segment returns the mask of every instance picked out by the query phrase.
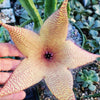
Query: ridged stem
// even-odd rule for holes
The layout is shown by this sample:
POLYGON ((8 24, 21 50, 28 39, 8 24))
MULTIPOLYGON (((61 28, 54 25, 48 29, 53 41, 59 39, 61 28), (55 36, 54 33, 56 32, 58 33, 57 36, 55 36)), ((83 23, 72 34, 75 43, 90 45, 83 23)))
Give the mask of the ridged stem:
POLYGON ((32 1, 34 0, 19 0, 21 4, 28 13, 31 18, 34 22, 34 30, 38 31, 43 23, 43 22, 37 9, 35 6, 34 2, 32 1))
POLYGON ((57 4, 57 0, 45 0, 45 8, 44 21, 56 10, 57 4))
POLYGON ((32 22, 32 19, 30 19, 26 21, 21 24, 20 27, 23 27, 28 24, 32 22))

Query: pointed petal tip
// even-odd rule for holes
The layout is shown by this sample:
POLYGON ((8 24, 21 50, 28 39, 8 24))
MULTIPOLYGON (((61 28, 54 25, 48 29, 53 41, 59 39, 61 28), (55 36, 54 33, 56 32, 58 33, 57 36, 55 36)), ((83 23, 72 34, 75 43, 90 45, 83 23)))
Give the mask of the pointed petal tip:
POLYGON ((67 62, 66 60, 67 65, 65 66, 69 66, 70 69, 77 68, 84 65, 92 63, 94 61, 99 57, 100 57, 100 55, 94 54, 87 51, 77 46, 76 44, 69 40, 66 41, 67 45, 66 43, 67 47, 66 45, 66 50, 67 62))
MULTIPOLYGON (((67 35, 68 29, 68 21, 67 10, 67 6, 68 0, 64 0, 64 1, 61 7, 55 12, 46 20, 42 26, 40 31, 40 35, 44 42, 45 41, 46 41, 48 37, 48 40, 52 41, 56 41, 54 40, 59 41, 65 41, 67 35)), ((49 44, 51 44, 50 42, 49 44)))
POLYGON ((8 95, 13 94, 26 89, 33 85, 34 85, 43 79, 45 75, 45 70, 42 66, 43 69, 41 69, 42 64, 44 67, 44 64, 39 62, 37 62, 36 64, 37 59, 29 59, 25 58, 19 65, 13 73, 2 89, 0 91, 0 97, 8 95), (32 67, 35 66, 39 63, 40 63, 41 66, 37 67, 32 67), (29 67, 28 69, 26 68, 29 67), (34 78, 37 77, 39 78, 34 78))
POLYGON ((65 68, 63 67, 62 69, 62 66, 58 66, 60 67, 56 67, 55 70, 53 66, 53 70, 49 70, 49 74, 48 72, 45 78, 45 81, 48 87, 53 94, 57 99, 58 100, 76 100, 74 98, 74 94, 72 90, 73 86, 73 78, 71 72, 65 68), (56 86, 53 85, 56 84, 56 86))
POLYGON ((3 23, 0 19, 0 26, 2 26, 8 30, 10 25, 8 25, 5 23, 3 23))
POLYGON ((9 32, 10 30, 10 32, 15 30, 14 26, 8 24, 3 22, 0 20, 0 25, 7 29, 9 32))
POLYGON ((64 0, 63 5, 62 3, 61 9, 62 7, 66 8, 68 1, 69 0, 64 0))

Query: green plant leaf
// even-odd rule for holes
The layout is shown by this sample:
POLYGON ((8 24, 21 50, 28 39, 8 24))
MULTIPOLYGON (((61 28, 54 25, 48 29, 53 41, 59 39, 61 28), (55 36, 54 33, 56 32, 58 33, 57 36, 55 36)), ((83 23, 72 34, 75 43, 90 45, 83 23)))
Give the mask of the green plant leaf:
POLYGON ((100 57, 99 57, 95 60, 98 62, 100 62, 100 57))
POLYGON ((85 81, 89 84, 87 85, 90 85, 94 83, 90 80, 85 81))
POLYGON ((88 71, 85 69, 82 70, 82 71, 84 74, 88 75, 88 71))
POLYGON ((3 3, 4 0, 0 0, 0 4, 3 3))
POLYGON ((98 20, 96 20, 94 25, 93 28, 100 28, 100 21, 98 20))
POLYGON ((81 75, 83 74, 82 71, 79 71, 78 74, 81 75))
POLYGON ((89 85, 87 81, 85 81, 82 86, 83 87, 88 87, 88 85, 89 85))
POLYGON ((78 21, 74 24, 77 24, 79 28, 85 28, 82 22, 80 21, 78 21))
POLYGON ((4 38, 0 38, 0 43, 4 43, 5 42, 4 38))
POLYGON ((88 18, 89 26, 91 27, 94 23, 94 18, 89 16, 88 18))
POLYGON ((94 0, 92 0, 92 3, 93 5, 98 3, 98 1, 94 0))
POLYGON ((56 2, 63 2, 63 0, 59 0, 56 2))
POLYGON ((78 13, 75 17, 75 20, 80 20, 81 19, 81 15, 79 14, 78 13))
POLYGON ((90 35, 94 38, 98 36, 98 31, 92 30, 90 30, 89 32, 89 36, 90 35))
POLYGON ((95 40, 87 40, 86 43, 86 45, 90 45, 89 46, 94 48, 99 46, 96 42, 95 40))
POLYGON ((94 75, 96 72, 93 70, 89 70, 88 72, 90 76, 94 75))
POLYGON ((94 38, 96 41, 96 43, 100 45, 100 37, 94 37, 94 38))
POLYGON ((79 1, 75 1, 76 7, 78 7, 80 11, 84 11, 84 7, 83 6, 79 1))
POLYGON ((90 5, 90 0, 83 0, 84 6, 86 6, 90 5))
POLYGON ((43 2, 45 0, 37 0, 37 2, 43 2))
POLYGON ((45 14, 44 21, 56 10, 57 2, 57 0, 45 0, 45 13, 44 11, 45 14))
POLYGON ((70 18, 71 9, 70 4, 68 1, 67 10, 68 18, 70 18))
POLYGON ((33 0, 34 3, 37 3, 37 0, 33 0))
MULTIPOLYGON (((71 0, 69 1, 71 9, 74 9, 75 7, 75 1, 73 0, 71 0)), ((58 0, 58 1, 59 1, 60 0, 58 0)))
POLYGON ((4 27, 0 27, 0 43, 3 42, 9 42, 10 40, 10 38, 8 32, 4 27))
POLYGON ((85 21, 84 20, 83 24, 85 27, 89 27, 88 23, 85 21))
POLYGON ((76 78, 77 82, 83 82, 83 81, 80 76, 76 76, 78 77, 76 78))
POLYGON ((90 85, 89 86, 89 90, 94 91, 95 91, 96 87, 96 86, 92 84, 90 85))
POLYGON ((84 11, 85 13, 90 15, 91 14, 93 13, 92 10, 88 9, 84 11))
MULTIPOLYGON (((90 52, 94 53, 95 52, 96 54, 96 51, 100 50, 100 45, 95 41, 97 40, 86 40, 86 42, 84 46, 84 49, 88 50, 90 52)), ((97 53, 98 53, 98 52, 97 51, 97 53)))
POLYGON ((32 1, 34 0, 26 0, 22 1, 24 0, 19 0, 21 4, 25 9, 31 18, 34 22, 34 31, 39 31, 40 28, 43 23, 43 22, 39 13, 36 7, 35 6, 34 2, 32 1))
POLYGON ((82 74, 81 77, 81 79, 85 81, 88 80, 88 76, 86 74, 82 74))
POLYGON ((31 19, 30 18, 28 15, 28 13, 24 10, 20 16, 21 17, 27 20, 31 19))
POLYGON ((94 74, 96 75, 92 76, 91 80, 94 82, 99 82, 99 78, 98 74, 94 74))
POLYGON ((100 15, 100 5, 98 3, 97 5, 93 5, 93 9, 94 9, 96 14, 99 15, 100 15))

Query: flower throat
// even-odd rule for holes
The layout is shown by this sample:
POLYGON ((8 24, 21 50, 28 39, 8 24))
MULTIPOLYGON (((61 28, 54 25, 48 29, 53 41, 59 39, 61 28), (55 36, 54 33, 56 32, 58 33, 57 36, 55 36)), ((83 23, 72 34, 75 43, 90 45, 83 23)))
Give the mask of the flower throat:
POLYGON ((46 51, 44 55, 44 58, 48 60, 51 60, 53 57, 53 53, 46 51))

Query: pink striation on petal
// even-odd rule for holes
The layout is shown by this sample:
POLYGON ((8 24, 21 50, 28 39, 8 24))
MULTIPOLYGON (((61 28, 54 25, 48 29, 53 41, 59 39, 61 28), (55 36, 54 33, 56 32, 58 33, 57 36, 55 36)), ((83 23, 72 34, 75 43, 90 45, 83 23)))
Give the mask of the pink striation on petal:
POLYGON ((36 50, 37 52, 37 48, 38 49, 42 46, 39 44, 43 44, 41 43, 40 42, 40 36, 33 32, 29 30, 22 28, 14 26, 12 26, 5 24, 0 21, 0 24, 4 27, 9 31, 10 35, 16 46, 24 56, 29 57, 27 56, 31 56, 32 52, 34 54, 36 50))
POLYGON ((71 72, 64 67, 63 68, 63 64, 62 66, 57 66, 55 63, 52 67, 52 68, 49 69, 47 74, 45 80, 47 84, 47 85, 53 94, 60 100, 75 100, 74 94, 72 88, 73 90, 73 80, 71 72))
POLYGON ((51 15, 44 23, 41 28, 40 32, 40 36, 43 41, 49 44, 57 42, 64 41, 66 39, 68 27, 68 23, 67 10, 67 6, 66 8, 68 0, 65 0, 62 5, 61 8, 51 15))
POLYGON ((43 69, 44 67, 42 66, 44 66, 42 62, 40 62, 37 60, 35 59, 37 58, 33 59, 27 58, 23 60, 19 66, 18 66, 9 79, 6 83, 4 87, 1 89, 0 93, 0 97, 15 93, 16 93, 29 87, 37 83, 44 78, 45 74, 45 69, 43 69))
POLYGON ((92 62, 96 60, 96 58, 100 57, 100 55, 94 54, 91 53, 84 50, 76 45, 72 42, 68 40, 67 42, 66 40, 66 48, 63 50, 65 50, 65 54, 64 54, 66 58, 65 59, 64 61, 66 62, 66 67, 70 68, 74 69, 72 68, 77 68, 78 67, 92 62))

